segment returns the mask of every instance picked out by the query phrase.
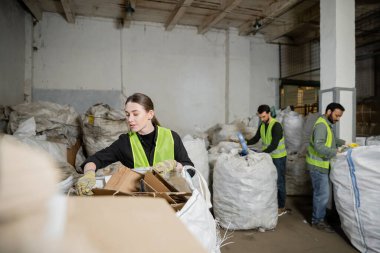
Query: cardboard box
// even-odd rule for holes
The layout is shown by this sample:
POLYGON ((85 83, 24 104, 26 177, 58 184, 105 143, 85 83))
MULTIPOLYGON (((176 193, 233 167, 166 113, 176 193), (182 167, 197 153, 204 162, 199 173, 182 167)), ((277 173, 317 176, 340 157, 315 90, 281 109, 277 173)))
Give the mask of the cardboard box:
POLYGON ((74 235, 76 234, 89 240, 90 245, 99 252, 123 252, 146 253, 158 252, 173 253, 207 253, 200 244, 191 234, 185 226, 176 216, 173 210, 162 199, 142 198, 111 198, 107 197, 87 198, 72 197, 68 199, 68 211, 66 232, 74 235))
POLYGON ((123 166, 119 168, 117 172, 112 176, 103 189, 98 189, 96 188, 92 190, 95 196, 119 196, 142 197, 161 198, 166 200, 172 207, 176 211, 180 210, 191 196, 191 192, 180 192, 163 178, 156 171, 150 171, 143 175, 123 166))

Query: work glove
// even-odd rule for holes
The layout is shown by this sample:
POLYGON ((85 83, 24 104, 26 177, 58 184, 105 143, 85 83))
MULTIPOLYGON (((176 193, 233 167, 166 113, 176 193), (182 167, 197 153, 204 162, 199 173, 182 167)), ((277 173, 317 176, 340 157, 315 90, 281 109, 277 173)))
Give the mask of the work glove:
POLYGON ((84 176, 81 177, 76 184, 77 195, 81 196, 86 195, 93 195, 93 192, 90 190, 95 186, 96 182, 95 171, 91 170, 89 170, 85 172, 84 176))
POLYGON ((338 149, 337 153, 342 153, 346 151, 348 150, 346 149, 350 148, 346 145, 341 145, 343 146, 338 147, 338 149))
POLYGON ((167 160, 160 162, 154 165, 152 168, 160 174, 166 175, 168 173, 177 167, 177 162, 174 160, 167 160))

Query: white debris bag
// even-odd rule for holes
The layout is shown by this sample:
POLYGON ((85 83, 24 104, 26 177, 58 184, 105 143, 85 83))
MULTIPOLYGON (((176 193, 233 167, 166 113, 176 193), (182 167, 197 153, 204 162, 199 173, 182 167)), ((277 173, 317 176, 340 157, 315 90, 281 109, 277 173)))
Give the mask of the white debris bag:
POLYGON ((113 142, 117 140, 120 135, 128 132, 128 128, 125 120, 125 116, 123 112, 119 110, 112 109, 109 105, 105 104, 96 104, 88 109, 85 115, 82 115, 83 143, 88 156, 90 156, 94 154, 98 151, 110 146, 113 142))
POLYGON ((286 191, 287 195, 312 195, 312 188, 309 174, 306 168, 306 160, 305 156, 301 156, 297 154, 291 154, 287 156, 286 167, 286 191))
POLYGON ((366 144, 367 146, 376 145, 380 145, 380 136, 370 136, 372 137, 368 137, 366 140, 366 144))
POLYGON ((333 185, 335 204, 340 217, 342 229, 355 247, 361 252, 380 252, 380 203, 379 199, 380 193, 380 171, 379 167, 380 159, 380 146, 367 146, 348 150, 343 154, 337 156, 336 160, 332 162, 332 169, 330 173, 330 177, 333 185))
POLYGON ((206 181, 208 184, 209 182, 209 173, 210 173, 208 157, 208 153, 204 139, 198 138, 194 138, 190 135, 186 135, 182 140, 185 147, 189 156, 189 157, 194 164, 195 168, 200 172, 206 181))
POLYGON ((269 154, 261 153, 254 153, 251 150, 247 156, 243 157, 232 151, 228 154, 221 154, 217 160, 214 170, 213 181, 213 197, 214 213, 221 226, 225 228, 236 229, 248 229, 261 228, 267 230, 274 229, 277 223, 278 214, 277 193, 277 171, 269 154))
POLYGON ((72 106, 39 101, 39 102, 28 103, 10 106, 11 111, 9 116, 8 133, 13 134, 18 129, 20 124, 26 120, 34 117, 36 128, 37 135, 46 135, 48 141, 57 141, 65 144, 69 147, 74 146, 80 135, 80 119, 79 115, 72 106))
POLYGON ((210 193, 206 181, 198 170, 192 179, 186 171, 188 168, 195 169, 190 166, 185 166, 182 174, 185 178, 192 191, 192 195, 180 211, 176 212, 179 218, 186 226, 196 239, 197 238, 206 250, 211 253, 220 253, 220 242, 219 235, 215 221, 209 210, 212 206, 210 200, 210 193), (195 185, 196 185, 200 188, 196 189, 195 185), (197 180, 196 184, 192 181, 197 180))
POLYGON ((286 149, 289 153, 294 153, 299 151, 301 147, 302 141, 303 124, 304 122, 302 115, 298 114, 297 112, 291 111, 284 114, 282 126, 283 125, 285 141, 286 149))

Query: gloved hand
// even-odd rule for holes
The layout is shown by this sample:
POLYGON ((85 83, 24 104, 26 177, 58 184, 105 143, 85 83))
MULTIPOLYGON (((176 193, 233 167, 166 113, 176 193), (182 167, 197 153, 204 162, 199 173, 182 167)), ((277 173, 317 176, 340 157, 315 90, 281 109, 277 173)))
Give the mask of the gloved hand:
POLYGON ((152 167, 153 169, 154 170, 161 174, 165 174, 171 171, 176 168, 177 164, 178 163, 174 160, 166 160, 161 162, 160 162, 156 164, 152 167))
POLYGON ((343 145, 339 147, 338 146, 338 151, 336 152, 341 153, 342 153, 346 151, 348 148, 348 146, 347 145, 343 145))
POLYGON ((93 195, 93 193, 91 190, 95 185, 96 184, 95 171, 93 170, 89 170, 85 172, 84 176, 81 177, 76 184, 76 187, 77 193, 79 196, 86 195, 93 195))

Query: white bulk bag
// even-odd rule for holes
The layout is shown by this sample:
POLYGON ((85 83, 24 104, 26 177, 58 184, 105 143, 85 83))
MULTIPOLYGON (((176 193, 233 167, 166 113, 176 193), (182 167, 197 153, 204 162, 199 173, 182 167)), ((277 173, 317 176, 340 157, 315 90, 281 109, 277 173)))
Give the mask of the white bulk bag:
POLYGON ((310 178, 308 171, 306 169, 306 160, 305 156, 300 156, 297 154, 291 154, 287 156, 286 167, 286 191, 287 195, 312 195, 312 190, 310 178))
POLYGON ((190 135, 186 135, 182 140, 185 147, 190 158, 194 164, 195 168, 199 171, 205 179, 208 184, 209 182, 209 174, 210 170, 209 168, 208 151, 207 151, 204 139, 198 138, 194 138, 190 135))
POLYGON ((90 107, 82 118, 83 143, 88 156, 95 154, 98 151, 110 146, 113 142, 117 140, 120 135, 128 132, 128 128, 125 121, 125 117, 124 113, 120 110, 116 110, 112 109, 109 105, 105 104, 97 104, 90 107))
POLYGON ((208 208, 212 208, 210 200, 210 193, 206 181, 198 170, 192 179, 186 171, 188 168, 195 169, 190 166, 185 166, 182 175, 186 180, 192 190, 192 195, 180 211, 176 212, 179 218, 186 226, 196 239, 197 238, 206 250, 210 253, 220 253, 220 242, 217 231, 216 223, 208 208), (196 184, 199 188, 198 189, 194 188, 196 184), (197 183, 193 183, 196 179, 197 183))
POLYGON ((221 154, 217 160, 213 174, 213 194, 214 213, 221 226, 225 228, 236 229, 251 229, 255 228, 272 229, 276 227, 278 215, 277 194, 277 171, 270 156, 264 153, 253 153, 251 150, 248 155, 243 157, 232 150, 230 154, 221 154))
POLYGON ((372 137, 368 137, 366 140, 366 144, 367 146, 376 145, 380 145, 380 136, 370 136, 372 137))
POLYGON ((284 135, 285 139, 286 150, 290 153, 298 152, 300 150, 302 142, 302 134, 301 134, 303 130, 303 119, 302 115, 298 114, 297 112, 291 111, 284 115, 283 122, 284 135))
POLYGON ((380 159, 380 146, 367 146, 348 150, 345 154, 338 155, 336 159, 332 164, 332 169, 330 173, 330 177, 333 184, 334 196, 336 207, 340 217, 342 229, 355 247, 362 252, 380 252, 380 186, 380 171, 379 167, 380 159))

